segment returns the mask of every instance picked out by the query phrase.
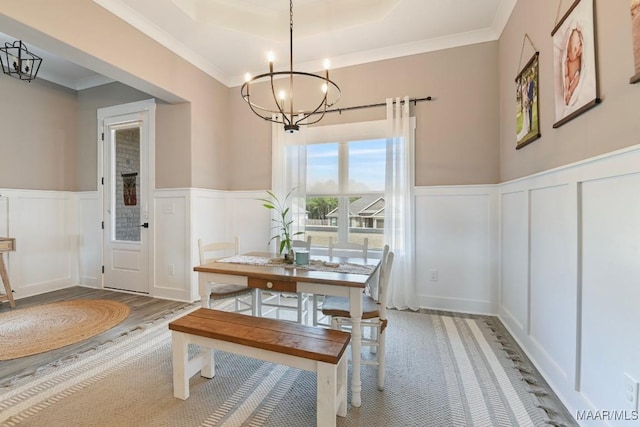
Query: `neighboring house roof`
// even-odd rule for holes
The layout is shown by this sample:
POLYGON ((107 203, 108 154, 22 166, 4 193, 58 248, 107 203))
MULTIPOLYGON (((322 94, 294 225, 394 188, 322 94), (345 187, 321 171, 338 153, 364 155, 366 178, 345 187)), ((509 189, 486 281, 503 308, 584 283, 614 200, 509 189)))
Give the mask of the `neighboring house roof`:
MULTIPOLYGON (((365 196, 351 202, 349 206, 349 217, 369 217, 382 218, 384 217, 385 201, 383 196, 374 195, 372 196, 365 196)), ((337 218, 339 208, 335 208, 327 214, 327 217, 332 218, 337 218)))

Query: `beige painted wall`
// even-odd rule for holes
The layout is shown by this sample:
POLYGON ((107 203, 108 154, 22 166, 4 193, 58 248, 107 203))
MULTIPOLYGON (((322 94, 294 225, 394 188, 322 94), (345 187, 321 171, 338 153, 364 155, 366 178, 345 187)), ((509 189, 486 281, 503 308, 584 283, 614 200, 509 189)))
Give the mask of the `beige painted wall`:
POLYGON ((187 103, 181 104, 157 104, 156 110, 156 188, 189 188, 190 176, 190 167, 184 167, 191 164, 190 151, 186 149, 191 138, 191 105, 187 103))
POLYGON ((45 0, 5 0, 0 15, 0 26, 11 30, 10 34, 18 36, 26 35, 41 42, 42 46, 53 53, 68 57, 109 77, 161 99, 173 102, 191 102, 191 140, 182 142, 189 155, 178 159, 182 164, 165 168, 163 164, 157 165, 158 179, 169 187, 186 186, 180 177, 162 176, 163 171, 177 167, 190 172, 188 186, 218 189, 228 189, 228 163, 224 158, 228 150, 228 117, 225 111, 228 88, 99 6, 91 0, 65 0, 65 7, 61 8, 58 3, 45 0), (73 20, 69 14, 69 10, 73 10, 73 20))
MULTIPOLYGON (((76 148, 77 158, 77 181, 74 190, 81 191, 97 191, 97 109, 153 98, 150 95, 116 82, 76 92, 77 93, 78 105, 77 132, 77 144, 76 148)), ((33 126, 40 126, 36 121, 33 126)))
MULTIPOLYGON (((599 83, 601 104, 556 129, 552 128, 555 118, 553 98, 553 72, 551 32, 555 25, 557 4, 541 7, 540 2, 535 0, 519 0, 499 42, 500 103, 500 181, 507 181, 640 143, 640 122, 637 117, 640 98, 640 84, 630 85, 628 80, 634 73, 629 1, 596 0, 595 4, 599 83), (540 79, 539 102, 542 137, 519 150, 515 150, 515 138, 516 134, 514 80, 523 65, 518 64, 525 32, 529 35, 540 52, 540 79)), ((560 17, 564 14, 572 2, 564 2, 560 17)), ((528 59, 534 51, 528 46, 523 56, 528 59)))
MULTIPOLYGON (((95 191, 97 184, 97 109, 148 99, 150 95, 117 82, 76 92, 38 78, 30 84, 0 74, 0 91, 14 101, 0 104, 0 124, 3 130, 0 140, 0 188, 78 191, 95 191)), ((157 172, 156 183, 157 188, 188 187, 190 180, 190 169, 182 166, 190 164, 188 145, 191 133, 190 104, 171 105, 159 103, 157 111, 156 165, 157 172)))
POLYGON ((3 100, 0 105, 0 188, 54 190, 75 190, 76 174, 76 148, 78 115, 76 93, 40 79, 29 83, 0 74, 0 91, 3 100))
POLYGON ((231 141, 229 135, 230 124, 228 106, 229 88, 210 78, 215 84, 204 85, 200 88, 194 87, 194 93, 188 98, 191 102, 192 151, 191 156, 191 187, 227 190, 231 189, 229 185, 230 179, 229 173, 230 169, 230 148, 231 141))
MULTIPOLYGON (((337 107, 384 103, 386 98, 408 95, 413 98, 432 96, 434 101, 419 103, 411 108, 417 119, 416 140, 416 185, 488 184, 498 182, 499 177, 498 56, 497 41, 333 70, 331 76, 342 89, 342 97, 337 107)), ((271 188, 271 125, 252 114, 240 96, 239 87, 231 88, 230 102, 233 124, 231 131, 231 190, 249 190, 271 188)), ((385 111, 384 107, 327 115, 318 125, 384 119, 385 111)))
MULTIPOLYGON (((603 103, 558 129, 553 129, 551 37, 556 7, 541 7, 535 0, 519 0, 500 41, 485 43, 334 70, 333 75, 344 91, 339 107, 382 102, 388 96, 434 97, 434 101, 412 107, 417 118, 416 157, 416 185, 484 184, 510 180, 638 143, 639 126, 635 116, 640 86, 627 83, 633 69, 629 8, 626 2, 596 1, 596 11, 600 93, 603 103), (525 32, 529 34, 540 51, 540 103, 542 138, 520 150, 515 151, 515 125, 513 81, 521 65, 518 61, 525 32)), ((43 34, 76 53, 81 52, 105 74, 160 99, 181 99, 190 104, 190 114, 179 108, 175 110, 181 131, 186 131, 184 121, 189 120, 190 139, 185 141, 173 135, 165 141, 157 160, 157 181, 159 188, 192 187, 237 190, 270 188, 271 172, 270 125, 251 114, 239 96, 239 88, 227 88, 104 10, 90 0, 68 0, 79 19, 69 20, 68 14, 47 0, 31 0, 28 5, 19 0, 8 0, 3 3, 0 24, 23 25, 27 32, 43 34)), ((42 164, 37 175, 47 176, 46 188, 93 190, 93 165, 86 161, 93 156, 85 141, 76 136, 61 137, 67 130, 45 136, 52 142, 42 148, 57 147, 55 155, 65 151, 66 167, 61 170, 42 164)), ((333 115, 323 120, 322 124, 378 119, 384 116, 383 108, 333 115)), ((18 180, 8 177, 0 186, 44 187, 29 177, 18 180)), ((11 162, 21 169, 34 154, 20 145, 9 148, 17 160, 25 156, 24 163, 11 162)), ((73 104, 73 94, 68 94, 67 103, 73 104)), ((64 109, 57 104, 57 114, 64 114, 64 109)))

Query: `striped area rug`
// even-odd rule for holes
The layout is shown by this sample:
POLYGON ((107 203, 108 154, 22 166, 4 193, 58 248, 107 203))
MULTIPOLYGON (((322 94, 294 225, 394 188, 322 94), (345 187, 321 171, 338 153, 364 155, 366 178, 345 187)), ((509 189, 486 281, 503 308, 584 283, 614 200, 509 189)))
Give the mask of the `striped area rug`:
MULTIPOLYGON (((315 425, 316 378, 314 374, 226 353, 218 353, 216 375, 211 381, 195 375, 190 381, 191 397, 185 401, 173 398, 172 388, 170 336, 165 322, 106 347, 98 353, 58 367, 29 380, 0 387, 0 426, 11 426, 311 426, 315 425)), ((337 418, 338 426, 528 426, 574 425, 570 417, 562 419, 562 409, 550 409, 551 391, 540 392, 545 384, 530 385, 535 373, 517 356, 493 318, 435 313, 418 313, 391 311, 389 317, 387 357, 387 379, 384 392, 376 389, 376 367, 364 366, 362 372, 363 387, 361 408, 349 407, 347 418, 337 418), (540 395, 547 395, 547 403, 538 400, 540 395)))

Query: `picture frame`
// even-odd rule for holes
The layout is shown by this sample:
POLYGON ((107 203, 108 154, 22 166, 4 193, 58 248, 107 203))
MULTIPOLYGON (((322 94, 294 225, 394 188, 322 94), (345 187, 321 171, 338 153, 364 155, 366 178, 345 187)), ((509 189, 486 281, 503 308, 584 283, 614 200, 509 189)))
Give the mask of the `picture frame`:
POLYGON ((601 102, 598 93, 597 64, 597 52, 595 42, 594 0, 575 0, 569 9, 556 26, 551 33, 553 40, 554 86, 555 120, 553 128, 559 127, 597 105, 601 102))
POLYGON ((515 80, 516 98, 516 149, 520 149, 537 139, 541 137, 540 128, 539 117, 539 51, 535 53, 519 73, 515 80))
POLYGON ((634 59, 635 75, 630 78, 631 85, 640 81, 640 0, 630 0, 630 10, 632 29, 632 33, 633 49, 634 59))

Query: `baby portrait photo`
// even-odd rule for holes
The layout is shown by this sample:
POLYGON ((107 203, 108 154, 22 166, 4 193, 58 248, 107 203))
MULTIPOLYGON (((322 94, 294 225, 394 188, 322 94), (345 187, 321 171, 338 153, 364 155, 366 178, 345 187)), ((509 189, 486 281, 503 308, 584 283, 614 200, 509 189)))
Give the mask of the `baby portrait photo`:
POLYGON ((558 127, 597 104, 599 100, 597 96, 596 57, 594 30, 593 0, 576 0, 572 5, 553 31, 554 82, 555 120, 553 127, 558 127))

